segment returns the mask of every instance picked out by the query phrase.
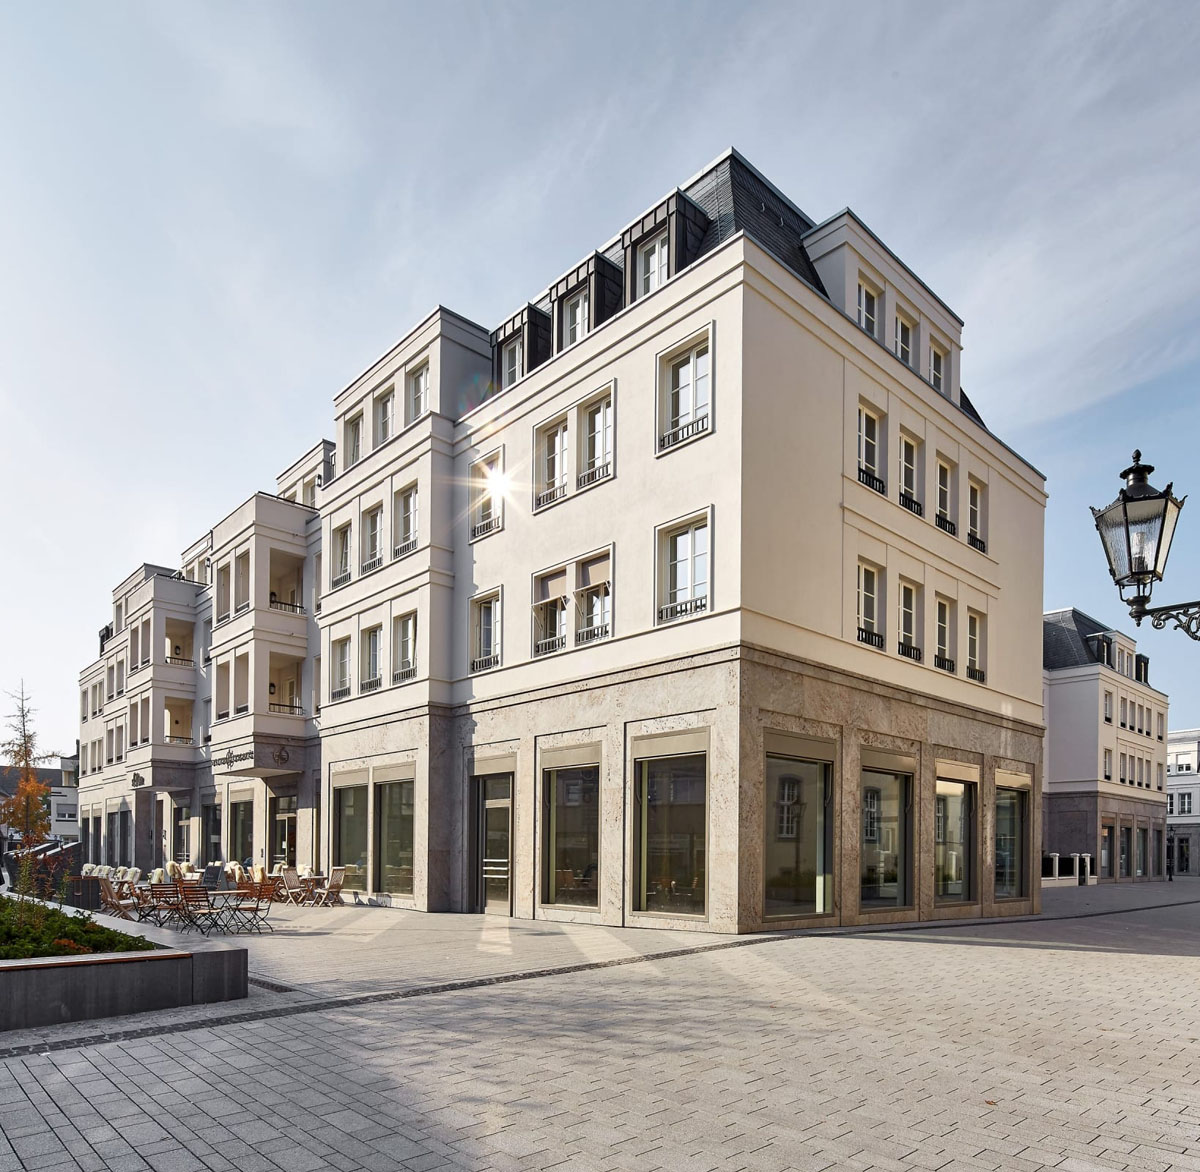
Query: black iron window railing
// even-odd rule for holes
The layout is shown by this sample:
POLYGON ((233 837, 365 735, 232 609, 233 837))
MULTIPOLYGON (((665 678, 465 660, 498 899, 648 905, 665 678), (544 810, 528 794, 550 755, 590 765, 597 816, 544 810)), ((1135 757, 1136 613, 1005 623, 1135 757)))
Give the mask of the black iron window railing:
POLYGON ((364 575, 382 567, 384 558, 380 555, 375 555, 363 561, 361 565, 360 572, 364 575))
POLYGON ((361 681, 360 688, 360 693, 368 693, 380 689, 382 682, 382 677, 378 675, 366 678, 361 681))
POLYGON ((235 605, 234 612, 235 615, 243 613, 249 610, 251 605, 249 600, 245 600, 235 605))
POLYGON ((478 657, 471 660, 471 672, 477 672, 487 670, 499 665, 501 656, 497 653, 487 655, 478 657))
POLYGON ((170 665, 189 668, 193 668, 195 664, 193 659, 179 656, 167 656, 166 663, 170 665))
POLYGON ((583 488, 609 476, 611 472, 611 462, 605 461, 579 474, 577 478, 577 488, 583 488))
POLYGON ((668 603, 659 607, 658 616, 660 622, 666 622, 690 615, 707 611, 707 595, 668 603))
POLYGON ((951 673, 956 673, 956 664, 954 659, 935 653, 934 662, 935 667, 951 673))
POLYGON ((235 705, 234 710, 234 715, 236 716, 248 713, 249 709, 249 704, 241 704, 239 705, 235 705))
POLYGON ((967 672, 968 678, 976 682, 984 683, 986 679, 985 673, 982 669, 968 665, 967 672))
POLYGON ((659 443, 659 451, 666 450, 709 429, 709 416, 705 414, 689 421, 674 424, 666 431, 660 434, 659 443))
POLYGON ((916 662, 921 662, 923 657, 921 648, 911 643, 901 641, 898 645, 898 651, 900 655, 916 662))
POLYGON ((397 544, 394 548, 393 555, 394 558, 404 557, 415 551, 417 547, 417 541, 415 537, 397 544))
POLYGON ((886 482, 874 472, 860 465, 858 469, 858 478, 860 483, 868 487, 881 494, 886 495, 886 482))
POLYGON ((975 533, 968 533, 967 540, 970 546, 982 553, 987 553, 987 545, 985 541, 975 533))
POLYGON ((332 688, 330 695, 331 701, 336 701, 344 699, 350 696, 351 692, 351 687, 347 684, 340 687, 332 688))
POLYGON ((392 679, 392 684, 399 684, 415 678, 416 674, 416 665, 412 663, 407 663, 400 666, 393 670, 392 679))
POLYGON ((281 703, 273 701, 269 703, 269 711, 272 713, 294 715, 304 715, 304 710, 302 706, 296 703, 281 703))
POLYGON ((902 490, 899 496, 899 503, 908 510, 919 517, 923 517, 923 504, 910 494, 902 490))
POLYGON ((937 526, 951 536, 956 536, 956 525, 946 514, 939 512, 935 518, 937 526))
POLYGON ((351 579, 351 575, 348 568, 334 576, 331 580, 331 589, 336 589, 348 583, 351 579))
POLYGON ((303 615, 305 612, 304 606, 298 604, 280 601, 276 599, 272 599, 269 604, 271 609, 288 613, 303 615))
POLYGON ((566 488, 565 481, 549 486, 535 495, 535 508, 539 508, 552 503, 560 499, 566 495, 566 488))
POLYGON ((566 638, 562 635, 557 635, 535 641, 534 648, 535 657, 561 650, 566 646, 566 638))
POLYGON ((500 520, 499 515, 493 515, 472 525, 470 535, 472 540, 485 535, 499 528, 500 524, 500 520))
POLYGON ((883 633, 860 626, 857 629, 857 636, 858 642, 880 649, 884 648, 885 642, 883 633))

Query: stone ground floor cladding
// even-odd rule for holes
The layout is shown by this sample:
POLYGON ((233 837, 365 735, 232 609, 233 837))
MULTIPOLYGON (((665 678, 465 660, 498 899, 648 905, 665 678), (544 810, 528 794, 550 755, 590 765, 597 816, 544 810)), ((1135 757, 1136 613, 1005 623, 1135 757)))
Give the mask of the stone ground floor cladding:
POLYGON ((1097 791, 1060 793, 1052 790, 1044 793, 1045 853, 1056 852, 1061 856, 1090 854, 1092 870, 1100 882, 1125 882, 1158 881, 1165 878, 1166 805, 1162 797, 1140 796, 1136 790, 1118 794, 1097 791))
POLYGON ((424 709, 360 727, 328 728, 322 737, 321 862, 347 867, 347 886, 367 897, 421 910, 492 911, 517 917, 734 933, 775 928, 1026 914, 1040 910, 1042 728, 742 644, 576 683, 566 689, 509 695, 452 709, 424 709))

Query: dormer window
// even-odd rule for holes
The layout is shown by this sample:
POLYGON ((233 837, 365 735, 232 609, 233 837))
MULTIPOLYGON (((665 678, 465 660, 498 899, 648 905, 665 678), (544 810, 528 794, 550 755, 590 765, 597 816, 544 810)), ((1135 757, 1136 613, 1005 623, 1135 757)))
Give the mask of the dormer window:
POLYGON ((869 287, 860 281, 858 285, 858 323, 862 329, 873 337, 877 337, 877 313, 878 301, 877 294, 869 287))
POLYGON ((583 338, 589 330, 589 295, 586 288, 565 302, 563 327, 565 345, 572 345, 583 338))
POLYGON ((666 232, 640 248, 639 260, 640 291, 643 296, 662 286, 666 282, 668 273, 668 237, 666 232))
POLYGON ((897 314, 895 321, 895 353, 905 365, 911 365, 913 327, 908 321, 897 314))
POLYGON ((504 347, 502 370, 503 374, 502 387, 507 388, 511 386, 523 376, 523 351, 522 340, 518 337, 504 347))
POLYGON ((931 345, 930 349, 929 376, 931 385, 938 391, 942 393, 944 386, 945 354, 935 345, 931 345))

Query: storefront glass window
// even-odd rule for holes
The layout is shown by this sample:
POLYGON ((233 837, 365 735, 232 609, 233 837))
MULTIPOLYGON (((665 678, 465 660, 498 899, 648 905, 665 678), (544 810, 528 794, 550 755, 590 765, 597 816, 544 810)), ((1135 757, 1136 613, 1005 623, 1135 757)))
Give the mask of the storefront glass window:
POLYGON ((345 867, 344 888, 351 890, 366 891, 368 818, 367 809, 367 786, 361 785, 334 789, 334 852, 333 865, 345 867))
POLYGON ((832 911, 832 767, 828 764, 770 755, 766 759, 764 917, 792 917, 832 911))
POLYGON ((246 867, 253 865, 253 811, 254 805, 252 800, 234 802, 230 804, 230 849, 231 861, 235 861, 246 867))
POLYGON ((973 784, 938 778, 936 782, 934 821, 934 866, 935 898, 948 901, 969 901, 972 897, 972 865, 974 853, 974 800, 975 788, 973 784))
POLYGON ((599 766, 591 765, 582 767, 544 770, 545 829, 543 898, 547 903, 595 908, 598 903, 599 826, 599 766))
POLYGON ((1026 791, 997 787, 996 794, 995 865, 995 899, 1018 898, 1026 894, 1025 833, 1026 809, 1026 791))
POLYGON ((407 780, 382 784, 376 786, 377 889, 390 894, 413 895, 414 829, 414 781, 407 780))
POLYGON ((647 759, 636 763, 634 804, 635 910, 680 915, 702 915, 705 911, 706 883, 706 758, 705 754, 647 759))
POLYGON ((861 884, 860 905, 864 910, 905 906, 909 903, 910 831, 910 795, 912 782, 910 775, 864 770, 862 774, 861 805, 861 884))

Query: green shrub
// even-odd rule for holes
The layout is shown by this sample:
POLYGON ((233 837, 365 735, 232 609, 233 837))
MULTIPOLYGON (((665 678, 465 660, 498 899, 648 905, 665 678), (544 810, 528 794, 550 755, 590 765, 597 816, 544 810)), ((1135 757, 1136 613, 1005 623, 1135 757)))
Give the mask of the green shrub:
POLYGON ((85 911, 71 914, 28 898, 14 899, 3 895, 0 899, 0 960, 74 955, 93 953, 141 951, 152 950, 158 946, 142 937, 132 936, 99 925, 85 911))

